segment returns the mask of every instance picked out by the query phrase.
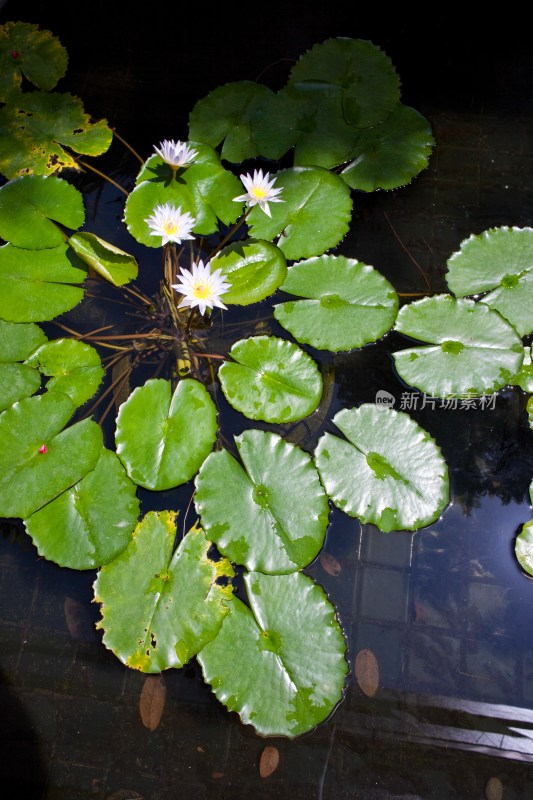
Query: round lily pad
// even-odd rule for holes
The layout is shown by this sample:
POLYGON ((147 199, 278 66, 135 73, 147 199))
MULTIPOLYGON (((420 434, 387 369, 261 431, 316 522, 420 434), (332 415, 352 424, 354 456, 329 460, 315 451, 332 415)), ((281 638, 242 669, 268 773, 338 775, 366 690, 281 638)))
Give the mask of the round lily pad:
POLYGON ((416 301, 405 306, 399 311, 395 325, 396 329, 407 336, 430 343, 434 346, 419 346, 398 351, 393 354, 396 369, 401 378, 407 383, 434 397, 445 397, 463 395, 473 396, 493 393, 511 381, 522 365, 524 352, 522 342, 514 327, 498 313, 484 304, 468 299, 457 299, 449 295, 442 294, 416 301))
POLYGON ((342 698, 348 666, 345 656, 346 644, 333 607, 322 588, 301 572, 284 575, 265 575, 255 572, 246 574, 244 579, 250 607, 235 597, 217 637, 203 648, 197 656, 202 668, 204 678, 212 687, 217 697, 229 710, 238 713, 243 723, 253 725, 259 736, 282 736, 293 738, 311 730, 329 716, 342 698))
POLYGON ((36 350, 26 361, 28 365, 38 367, 42 374, 48 377, 47 389, 59 391, 70 396, 76 406, 80 406, 95 394, 104 376, 104 372, 99 355, 95 348, 83 342, 72 339, 59 339, 46 343, 36 350))
POLYGON ((26 518, 76 483, 95 467, 103 446, 102 431, 96 423, 89 419, 78 422, 63 430, 70 420, 75 410, 74 404, 68 396, 58 392, 47 392, 41 395, 22 399, 0 414, 0 516, 26 518))
POLYGON ((398 308, 398 296, 392 285, 376 270, 372 267, 342 256, 325 255, 292 265, 280 290, 305 299, 285 302, 274 306, 274 316, 298 341, 318 348, 336 352, 361 347, 380 338, 393 326, 398 308))
POLYGON ((33 394, 41 387, 41 374, 34 368, 22 363, 37 347, 47 341, 47 337, 39 326, 32 323, 13 323, 0 319, 0 411, 4 410, 17 401, 33 394))
POLYGON ((294 343, 279 338, 264 335, 238 340, 228 352, 233 361, 224 361, 218 372, 221 387, 229 403, 248 418, 270 422, 282 423, 299 420, 315 411, 321 400, 323 384, 320 372, 314 360, 294 343))
POLYGON ((319 255, 338 244, 348 231, 352 209, 351 191, 342 178, 324 168, 311 166, 289 168, 276 173, 276 187, 283 189, 279 197, 284 201, 270 204, 271 218, 257 206, 253 207, 247 219, 253 238, 269 240, 277 239, 276 243, 288 259, 299 259, 319 255))
POLYGON ((533 302, 533 228, 502 227, 486 230, 481 234, 471 236, 462 243, 459 250, 451 256, 447 263, 448 270, 446 278, 449 287, 456 296, 472 295, 489 292, 483 296, 482 301, 501 313, 516 329, 522 337, 533 332, 533 316, 531 309, 533 302))
POLYGON ((253 240, 234 243, 225 248, 211 260, 211 270, 220 269, 222 276, 231 286, 224 294, 224 303, 238 305, 247 305, 261 301, 275 292, 287 275, 287 268, 285 256, 281 250, 270 242, 253 240))
POLYGON ((322 547, 328 523, 329 504, 311 457, 297 446, 286 442, 278 434, 257 430, 249 430, 236 437, 235 441, 242 464, 225 450, 211 453, 202 466, 195 480, 195 504, 207 537, 216 543, 218 549, 232 561, 249 569, 269 573, 288 573, 302 568, 313 561, 322 547))
POLYGON ((76 266, 76 258, 65 244, 43 250, 28 250, 7 244, 0 248, 0 280, 2 284, 0 295, 0 315, 3 319, 14 322, 36 322, 50 320, 75 307, 83 299, 85 288, 74 284, 82 284, 87 276, 87 271, 76 266))
POLYGON ((94 469, 86 474, 79 482, 24 520, 25 529, 32 539, 40 555, 62 566, 79 570, 93 569, 110 562, 128 545, 139 516, 139 501, 136 495, 136 487, 127 476, 121 462, 113 452, 104 449, 94 469))
POLYGON ((103 642, 127 666, 150 673, 183 666, 208 642, 216 636, 232 601, 232 585, 219 585, 217 578, 232 578, 234 572, 230 563, 223 558, 213 562, 207 554, 210 546, 201 529, 195 527, 189 531, 174 552, 174 542, 176 537, 175 512, 148 512, 138 525, 127 548, 111 562, 100 569, 94 584, 94 598, 101 606, 102 621, 96 626, 104 630, 103 642))
POLYGON ((327 493, 335 505, 350 516, 359 518, 363 523, 374 523, 381 531, 402 530, 414 530, 430 524, 437 519, 449 501, 448 469, 439 447, 431 436, 406 413, 370 404, 363 404, 357 408, 343 409, 332 420, 345 438, 326 433, 320 438, 315 453, 315 461, 327 493))
POLYGON ((217 424, 217 414, 215 405, 203 384, 193 379, 184 379, 179 382, 173 394, 170 382, 163 379, 150 379, 142 386, 136 388, 121 406, 117 416, 115 441, 117 454, 126 468, 128 475, 136 484, 152 490, 165 490, 179 486, 193 477, 211 450, 216 440, 217 424))
POLYGON ((64 243, 65 235, 58 223, 68 228, 77 229, 84 223, 85 213, 82 195, 73 185, 62 179, 52 176, 30 175, 10 180, 0 188, 0 236, 16 247, 34 250, 56 247, 64 243))

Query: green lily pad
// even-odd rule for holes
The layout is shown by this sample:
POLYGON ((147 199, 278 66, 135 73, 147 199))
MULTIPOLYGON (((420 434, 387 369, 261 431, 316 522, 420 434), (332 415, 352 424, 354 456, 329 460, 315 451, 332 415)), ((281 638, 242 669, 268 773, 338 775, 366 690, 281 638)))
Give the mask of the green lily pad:
POLYGON ((207 537, 216 543, 218 550, 235 563, 245 565, 247 569, 270 573, 288 573, 302 568, 312 562, 322 547, 328 523, 329 504, 310 456, 298 447, 285 441, 278 434, 257 430, 249 430, 234 438, 242 464, 225 450, 211 453, 202 466, 195 480, 195 504, 207 537))
POLYGON ((434 397, 465 395, 473 396, 492 393, 509 383, 521 367, 524 353, 522 342, 515 329, 501 315, 484 304, 467 299, 456 299, 449 295, 442 294, 416 301, 405 306, 399 311, 395 325, 397 330, 409 337, 434 344, 430 347, 413 347, 393 353, 396 370, 405 382, 434 397))
POLYGON ((218 372, 221 387, 229 403, 248 418, 269 422, 282 423, 299 420, 313 413, 320 403, 323 385, 320 372, 314 360, 294 343, 275 337, 263 335, 237 341, 228 354, 234 361, 224 361, 218 372))
POLYGON ((51 320, 75 307, 83 298, 85 289, 77 284, 82 284, 87 276, 86 271, 77 266, 77 259, 65 244, 42 250, 27 250, 7 244, 0 248, 0 280, 2 284, 0 295, 0 316, 5 320, 19 323, 51 320))
POLYGON ((128 283, 136 278, 138 274, 138 267, 136 259, 132 256, 91 233, 82 232, 72 235, 69 239, 69 243, 79 257, 83 261, 106 280, 115 286, 121 286, 128 283))
POLYGON ((190 480, 196 473, 215 444, 217 429, 217 414, 216 407, 203 384, 193 379, 184 379, 179 382, 173 394, 170 382, 163 379, 150 379, 142 386, 136 388, 121 406, 117 416, 115 441, 117 454, 123 463, 129 476, 136 484, 152 490, 164 490, 176 487, 190 480))
POLYGON ((269 206, 272 216, 268 217, 258 206, 253 207, 247 219, 252 237, 267 240, 272 240, 278 237, 276 243, 288 259, 307 258, 318 255, 337 245, 348 231, 352 209, 352 201, 349 188, 343 179, 327 170, 319 167, 296 167, 276 172, 276 188, 282 188, 280 198, 284 202, 274 203, 269 206))
POLYGON ((167 203, 181 209, 181 213, 189 212, 196 221, 192 230, 195 234, 208 235, 218 230, 219 220, 226 224, 234 222, 239 214, 239 205, 232 201, 241 191, 243 187, 237 177, 223 167, 215 151, 205 145, 196 147, 195 143, 191 142, 199 152, 193 164, 185 169, 177 170, 174 178, 171 168, 157 155, 151 156, 143 167, 141 173, 145 179, 138 183, 128 197, 125 207, 124 220, 131 234, 141 243, 151 247, 161 247, 161 237, 151 235, 146 219, 152 214, 156 206, 167 203))
POLYGON ((45 176, 67 169, 79 170, 80 166, 70 151, 86 155, 97 156, 107 151, 114 136, 105 119, 94 122, 84 111, 80 99, 69 94, 50 93, 33 91, 22 93, 10 98, 12 102, 0 109, 0 172, 10 179, 20 176, 38 175, 45 176))
POLYGON ((533 393, 533 367, 531 347, 529 346, 524 347, 524 357, 522 365, 520 369, 514 377, 509 381, 510 385, 519 386, 525 393, 533 393))
POLYGON ((279 248, 269 242, 253 240, 248 240, 241 242, 236 242, 226 247, 217 254, 211 261, 212 270, 220 268, 223 277, 231 284, 231 288, 224 293, 224 302, 233 305, 247 305, 261 301, 275 292, 287 275, 287 268, 285 256, 279 248))
POLYGON ((457 296, 463 296, 489 292, 483 296, 482 302, 496 310, 512 324, 521 337, 533 332, 533 314, 531 310, 533 302, 533 228, 512 228, 504 227, 490 229, 478 235, 473 235, 463 241, 459 250, 451 256, 447 263, 448 272, 446 278, 450 290, 457 296))
POLYGON ((515 555, 520 565, 526 573, 533 576, 533 519, 525 523, 522 528, 515 541, 515 555))
POLYGON ((342 699, 348 665, 345 657, 346 643, 333 607, 322 588, 300 571, 287 575, 264 575, 260 573, 249 573, 244 576, 250 607, 235 597, 217 637, 203 648, 197 656, 205 678, 222 704, 238 714, 244 724, 252 724, 259 736, 284 736, 291 739, 309 731, 328 717, 342 699))
POLYGON ((96 466, 103 444, 101 428, 93 421, 88 418, 63 430, 75 412, 75 406, 69 397, 58 392, 47 393, 23 399, 0 414, 0 516, 25 519, 77 482, 96 466))
POLYGON ((0 411, 4 410, 17 401, 36 393, 41 385, 41 375, 36 369, 21 363, 39 346, 48 339, 40 327, 32 323, 17 324, 0 319, 0 411))
POLYGON ((40 89, 50 91, 65 74, 68 62, 68 54, 57 37, 47 30, 41 30, 38 25, 19 21, 8 22, 0 26, 0 61, 2 65, 0 72, 0 102, 7 102, 13 94, 20 90, 23 77, 40 89))
POLYGON ((359 518, 363 523, 374 523, 381 531, 402 530, 414 530, 435 522, 449 501, 449 482, 447 465, 435 440, 406 413, 372 404, 363 404, 357 408, 343 409, 334 416, 333 422, 346 438, 342 439, 327 432, 320 439, 315 451, 315 461, 327 494, 336 506, 350 516, 359 518))
POLYGON ((239 163, 259 155, 259 150, 254 140, 254 120, 274 93, 264 85, 251 81, 239 81, 223 85, 218 87, 196 103, 189 116, 189 138, 205 142, 213 147, 223 143, 221 151, 222 158, 233 163, 239 163))
POLYGON ((76 484, 24 520, 25 529, 32 539, 40 555, 64 567, 80 570, 94 569, 108 563, 124 550, 131 540, 131 534, 137 523, 140 505, 136 493, 136 487, 127 476, 121 462, 112 451, 103 449, 94 469, 89 472, 76 484))
POLYGON ((345 118, 349 125, 364 128, 375 125, 383 120, 400 99, 400 80, 389 57, 370 41, 339 37, 329 39, 322 43, 316 44, 308 51, 301 56, 290 72, 289 84, 318 95, 332 87, 342 90, 342 105, 345 118))
POLYGON ((65 242, 65 234, 56 223, 66 227, 76 229, 84 223, 85 215, 82 195, 77 189, 66 181, 56 177, 38 176, 22 176, 10 181, 0 188, 0 236, 16 247, 34 250, 38 250, 58 247, 65 242))
POLYGON ((429 158, 435 143, 430 124, 427 119, 410 107, 399 104, 386 119, 378 125, 361 131, 348 157, 349 162, 339 174, 351 188, 368 192, 380 189, 393 189, 410 183, 412 179, 428 166, 429 158))
POLYGON ((335 352, 361 347, 380 338, 393 326, 398 311, 398 296, 392 285, 374 268, 349 258, 326 255, 295 264, 289 268, 287 278, 280 288, 285 292, 306 299, 286 302, 274 306, 274 318, 300 342, 335 352))
POLYGON ((149 673, 156 673, 171 667, 181 667, 217 635, 232 599, 232 587, 218 585, 217 578, 234 576, 231 564, 224 558, 214 562, 207 556, 210 545, 200 528, 191 529, 173 554, 176 532, 174 512, 165 511, 158 513, 149 511, 135 530, 130 544, 115 560, 101 568, 94 584, 94 601, 101 604, 102 621, 96 626, 104 629, 103 642, 127 666, 149 673))
POLYGON ((39 348, 27 359, 26 365, 38 367, 42 374, 50 378, 47 383, 47 391, 53 390, 64 393, 70 397, 78 408, 95 394, 103 379, 104 371, 100 358, 95 348, 83 342, 72 339, 59 339, 45 343, 39 348))

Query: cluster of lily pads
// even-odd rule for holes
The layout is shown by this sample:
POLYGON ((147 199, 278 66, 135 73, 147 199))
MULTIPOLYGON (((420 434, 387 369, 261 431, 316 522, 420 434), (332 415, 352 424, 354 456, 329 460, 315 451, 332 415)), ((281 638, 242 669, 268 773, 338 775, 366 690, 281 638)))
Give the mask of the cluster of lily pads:
POLYGON ((383 531, 415 531, 436 521, 449 503, 448 470, 437 442, 406 413, 368 403, 338 411, 312 453, 284 438, 282 425, 319 416, 326 397, 326 377, 313 351, 333 354, 364 347, 394 329, 417 343, 392 355, 401 380, 433 397, 483 396, 513 383, 531 392, 531 354, 522 341, 533 329, 527 310, 533 267, 533 230, 501 228, 470 237, 448 261, 449 292, 402 305, 392 284, 373 267, 332 252, 350 229, 354 189, 365 192, 405 186, 426 166, 434 143, 428 121, 400 101, 399 79, 388 57, 369 41, 338 38, 313 46, 292 68, 286 85, 279 93, 248 80, 219 87, 197 103, 190 115, 187 142, 162 142, 142 164, 124 208, 124 222, 136 242, 164 253, 161 293, 144 304, 151 347, 170 350, 186 367, 137 385, 117 410, 112 447, 106 447, 101 426, 83 411, 103 391, 111 363, 82 334, 48 338, 50 328, 85 299, 88 280, 106 282, 120 292, 134 283, 145 264, 86 230, 83 194, 58 173, 79 170, 81 157, 106 153, 113 136, 105 121, 91 122, 77 98, 52 91, 66 70, 67 56, 56 37, 32 24, 13 22, 0 27, 0 171, 6 181, 0 188, 0 377, 0 517, 20 520, 41 556, 69 569, 97 571, 93 595, 100 608, 104 643, 124 664, 151 674, 196 660, 218 699, 262 735, 298 736, 325 720, 341 702, 349 669, 346 642, 336 611, 322 587, 304 573, 323 547, 332 506, 383 531), (224 443, 211 386, 193 366, 224 312, 283 296, 271 309, 286 338, 265 333, 238 338, 215 366, 216 381, 229 405, 247 420, 261 422, 224 443), (190 484, 198 521, 181 539, 176 508, 142 513, 138 487, 155 494, 190 484), (293 164, 274 173, 237 176, 242 161, 277 162, 293 155, 293 164), (177 247, 184 239, 196 250, 193 271, 185 270, 177 247), (242 572, 246 603, 233 590, 236 570, 242 572))

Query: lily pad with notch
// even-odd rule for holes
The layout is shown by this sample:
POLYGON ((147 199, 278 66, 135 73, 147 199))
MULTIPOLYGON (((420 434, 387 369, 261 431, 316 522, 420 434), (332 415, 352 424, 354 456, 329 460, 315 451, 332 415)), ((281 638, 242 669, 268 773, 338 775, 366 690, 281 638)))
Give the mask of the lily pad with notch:
POLYGON ((270 575, 254 572, 245 574, 244 579, 250 606, 235 597, 218 635, 200 651, 197 657, 205 679, 221 703, 238 714, 244 724, 252 724, 259 736, 283 736, 291 739, 311 730, 327 718, 342 699, 348 667, 345 655, 346 643, 333 606, 322 588, 302 572, 295 572, 289 575, 270 575))
POLYGON ((403 381, 433 397, 474 396, 493 393, 510 382, 522 365, 524 353, 522 341, 514 327, 497 312, 486 305, 467 298, 455 298, 450 295, 442 294, 413 302, 400 309, 395 324, 396 330, 408 337, 432 344, 432 346, 419 346, 398 351, 392 354, 396 369, 403 381))
POLYGON ((72 339, 57 339, 46 343, 36 349, 26 361, 27 365, 37 367, 43 375, 49 378, 46 385, 47 390, 56 390, 69 396, 76 406, 80 406, 95 394, 103 379, 104 373, 100 357, 96 349, 87 343, 72 339))
POLYGON ((531 310, 533 303, 533 228, 504 227, 492 228, 478 235, 472 235, 461 243, 460 249, 450 257, 447 263, 447 283, 451 291, 458 297, 482 294, 482 302, 496 310, 515 327, 520 336, 525 336, 533 332, 533 314, 531 310))
POLYGON ((136 484, 148 489, 162 491, 176 487, 190 480, 196 473, 215 444, 217 429, 217 409, 204 385, 195 379, 188 378, 179 381, 173 394, 170 381, 163 379, 150 379, 143 386, 137 387, 120 407, 117 416, 115 439, 117 454, 123 463, 129 476, 136 484))
POLYGON ((288 573, 301 569, 311 563, 318 554, 323 544, 328 523, 329 503, 310 455, 295 445, 287 442, 276 433, 257 430, 248 430, 235 437, 240 462, 226 450, 210 453, 195 479, 195 505, 207 537, 215 543, 218 550, 236 564, 243 565, 248 569, 269 573, 288 573))
POLYGON ((229 403, 248 418, 269 422, 282 423, 300 420, 314 412, 320 403, 323 387, 322 377, 315 361, 296 344, 277 337, 262 335, 239 340, 232 346, 229 355, 232 361, 224 361, 218 370, 218 377, 224 394, 229 403))
POLYGON ((65 428, 75 411, 75 406, 70 397, 57 391, 50 392, 22 399, 0 414, 0 517, 27 518, 80 480, 95 467, 103 447, 102 431, 95 421, 86 419, 65 428))
POLYGON ((5 410, 14 403, 37 392, 41 386, 42 378, 41 374, 33 367, 23 363, 38 347, 48 341, 43 329, 33 323, 13 323, 0 319, 0 411, 5 410))
POLYGON ((300 262, 290 267, 285 281, 279 289, 285 292, 304 299, 274 305, 274 318, 300 342, 308 344, 316 348, 337 352, 359 348, 378 339, 391 329, 396 318, 398 307, 398 296, 392 285, 376 270, 372 267, 342 256, 323 255, 319 257, 300 262))
POLYGON ((414 530, 428 525, 437 519, 449 501, 449 481, 447 465, 435 440, 406 413, 366 403, 357 408, 341 409, 332 420, 345 439, 326 432, 320 439, 315 450, 314 458, 326 492, 336 506, 350 516, 358 518, 364 523, 372 523, 385 532, 396 530, 414 530))
POLYGON ((113 451, 103 449, 94 469, 87 473, 81 480, 24 520, 25 528, 41 556, 64 567, 80 570, 94 569, 110 562, 128 545, 138 520, 140 503, 136 495, 136 487, 127 476, 124 467, 113 451))
POLYGON ((100 606, 102 618, 97 627, 103 629, 103 643, 127 666, 149 673, 157 673, 169 668, 180 668, 217 635, 233 599, 232 588, 227 581, 235 574, 231 565, 224 557, 213 562, 207 553, 211 545, 200 528, 194 527, 184 537, 175 551, 174 546, 176 536, 175 511, 152 512, 147 513, 137 526, 128 547, 112 561, 101 568, 94 583, 94 599, 100 606))
POLYGON ((285 257, 282 251, 272 243, 265 241, 248 239, 242 242, 235 242, 221 250, 211 261, 211 270, 221 269, 222 277, 232 285, 224 294, 224 303, 243 306, 258 302, 273 294, 287 276, 287 266, 285 257))

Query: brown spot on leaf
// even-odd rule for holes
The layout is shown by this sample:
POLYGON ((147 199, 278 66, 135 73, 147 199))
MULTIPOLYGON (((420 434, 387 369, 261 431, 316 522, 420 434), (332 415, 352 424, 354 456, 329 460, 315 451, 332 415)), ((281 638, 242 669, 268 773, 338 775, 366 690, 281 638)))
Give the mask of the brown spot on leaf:
POLYGON ((262 778, 267 778, 277 769, 279 762, 279 751, 274 746, 266 746, 263 750, 261 754, 259 766, 259 773, 262 778))
POLYGON ((376 693, 379 686, 379 669, 377 660, 371 650, 367 649, 362 649, 357 653, 355 661, 355 673, 358 684, 362 692, 369 697, 373 697, 376 693))
POLYGON ((144 725, 151 731, 155 730, 159 725, 164 709, 166 698, 166 684, 162 675, 148 675, 141 690, 139 709, 141 718, 144 725))

